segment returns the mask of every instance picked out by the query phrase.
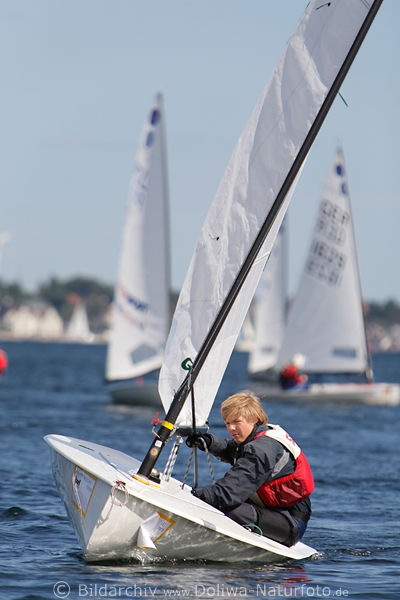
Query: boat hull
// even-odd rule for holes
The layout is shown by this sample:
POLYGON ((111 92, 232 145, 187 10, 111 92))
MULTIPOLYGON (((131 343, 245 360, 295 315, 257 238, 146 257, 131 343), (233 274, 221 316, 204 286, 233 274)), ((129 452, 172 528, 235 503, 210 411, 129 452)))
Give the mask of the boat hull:
POLYGON ((398 405, 400 401, 400 385, 388 383, 326 383, 324 384, 312 384, 306 389, 295 389, 283 390, 277 387, 267 386, 258 386, 256 390, 262 399, 291 400, 295 401, 330 402, 357 403, 376 405, 398 405))
POLYGON ((219 511, 191 495, 189 487, 172 478, 167 482, 158 485, 147 480, 137 479, 135 475, 140 464, 137 460, 117 451, 92 443, 56 435, 49 435, 45 439, 52 449, 53 471, 58 490, 78 537, 85 559, 89 562, 109 560, 202 560, 232 562, 255 561, 263 563, 289 559, 304 559, 313 555, 315 550, 300 542, 290 548, 246 530, 219 511), (147 521, 155 518, 162 522, 153 544, 145 545, 141 542, 147 521))
POLYGON ((107 383, 107 390, 115 403, 136 406, 149 406, 161 409, 162 405, 158 390, 158 382, 155 380, 146 380, 138 382, 137 378, 134 380, 123 380, 107 383))

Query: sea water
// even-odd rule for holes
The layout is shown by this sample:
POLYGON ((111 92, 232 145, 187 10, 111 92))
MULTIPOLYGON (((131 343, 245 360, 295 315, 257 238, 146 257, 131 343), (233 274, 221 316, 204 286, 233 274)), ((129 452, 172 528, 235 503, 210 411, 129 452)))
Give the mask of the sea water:
MULTIPOLYGON (((0 598, 7 600, 106 598, 149 598, 188 597, 196 599, 227 598, 344 598, 370 600, 400 598, 400 552, 399 529, 400 465, 398 456, 400 407, 334 404, 301 404, 264 400, 264 406, 272 422, 281 424, 299 443, 312 466, 316 485, 312 498, 313 514, 303 541, 319 551, 314 558, 298 562, 279 561, 274 564, 254 564, 247 562, 245 552, 241 563, 164 562, 149 564, 132 563, 88 564, 84 562, 77 540, 53 481, 49 448, 42 439, 48 433, 64 434, 107 445, 141 459, 151 443, 154 409, 121 407, 113 404, 104 389, 103 378, 106 351, 105 346, 4 342, 2 346, 9 356, 9 367, 0 383, 1 434, 0 439, 0 540, 0 598)), ((229 394, 252 387, 246 376, 246 353, 234 353, 210 417, 211 431, 226 436, 219 414, 219 403, 229 394)), ((400 354, 373 356, 376 380, 400 382, 400 354)), ((200 456, 200 486, 209 484, 210 476, 206 459, 200 456)), ((186 471, 188 451, 185 447, 174 474, 181 479, 186 471)), ((224 473, 227 467, 213 460, 216 478, 224 473)))

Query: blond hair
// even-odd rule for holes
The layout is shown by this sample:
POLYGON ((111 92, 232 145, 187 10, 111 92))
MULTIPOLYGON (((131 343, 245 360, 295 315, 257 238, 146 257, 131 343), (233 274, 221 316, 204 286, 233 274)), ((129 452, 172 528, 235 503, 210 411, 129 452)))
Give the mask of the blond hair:
POLYGON ((264 410, 258 397, 253 393, 249 391, 242 391, 227 398, 221 405, 221 414, 222 418, 225 422, 239 417, 243 417, 248 421, 255 421, 260 424, 268 424, 268 417, 264 410))

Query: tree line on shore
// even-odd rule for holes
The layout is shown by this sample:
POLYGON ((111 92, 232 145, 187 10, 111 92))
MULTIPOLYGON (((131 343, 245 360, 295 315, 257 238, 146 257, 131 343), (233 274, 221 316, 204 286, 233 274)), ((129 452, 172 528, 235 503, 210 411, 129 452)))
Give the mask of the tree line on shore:
MULTIPOLYGON (((63 280, 53 276, 39 286, 35 292, 28 292, 17 282, 7 283, 0 279, 0 316, 10 308, 20 306, 24 303, 38 301, 45 302, 54 307, 65 321, 69 320, 75 303, 79 299, 84 300, 90 321, 95 324, 103 321, 104 315, 108 310, 113 298, 113 286, 88 277, 78 276, 63 280)), ((390 299, 383 302, 370 301, 365 303, 366 315, 369 323, 375 323, 384 327, 400 324, 400 304, 394 300, 390 299)), ((171 291, 171 310, 173 310, 178 296, 177 292, 171 291)))

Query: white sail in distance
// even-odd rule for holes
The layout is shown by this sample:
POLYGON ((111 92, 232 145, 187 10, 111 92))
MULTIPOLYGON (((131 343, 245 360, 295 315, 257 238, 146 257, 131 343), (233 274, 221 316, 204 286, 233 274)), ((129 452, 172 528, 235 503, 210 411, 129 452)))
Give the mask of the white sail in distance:
MULTIPOLYGON (((203 227, 178 301, 159 379, 159 390, 165 410, 169 409, 175 393, 185 379, 186 373, 183 367, 196 359, 247 257, 282 188, 287 189, 285 184, 295 162, 303 159, 303 147, 314 124, 317 132, 326 113, 323 109, 332 87, 342 80, 342 68, 348 56, 354 59, 353 48, 357 51, 356 39, 373 9, 365 2, 349 0, 324 3, 311 1, 289 41, 236 146, 203 227)), ((204 359, 194 385, 197 424, 206 421, 260 276, 289 203, 290 192, 286 197, 245 280, 213 344, 204 359)), ((187 398, 175 421, 177 425, 192 423, 191 399, 187 398)))
POLYGON ((311 243, 299 284, 289 315, 287 327, 279 358, 280 367, 289 362, 296 353, 302 354, 305 360, 303 368, 306 372, 333 373, 357 373, 366 372, 369 363, 362 309, 361 288, 349 193, 348 183, 343 152, 339 147, 336 153, 324 185, 311 243))
POLYGON ((170 280, 168 184, 167 179, 166 150, 163 100, 162 95, 158 93, 152 106, 143 130, 135 161, 135 168, 130 182, 128 203, 124 228, 117 283, 115 288, 111 330, 106 363, 106 379, 110 381, 136 377, 160 368, 169 325, 169 302, 170 280))
POLYGON ((78 301, 74 306, 70 321, 68 324, 66 332, 66 339, 75 342, 88 343, 93 342, 94 336, 90 329, 86 307, 83 301, 78 301))
POLYGON ((250 374, 264 373, 274 368, 278 359, 284 333, 286 318, 286 304, 288 289, 288 230, 287 217, 285 217, 277 236, 269 259, 260 280, 255 299, 254 318, 254 324, 255 338, 253 347, 249 355, 248 370, 250 374))

